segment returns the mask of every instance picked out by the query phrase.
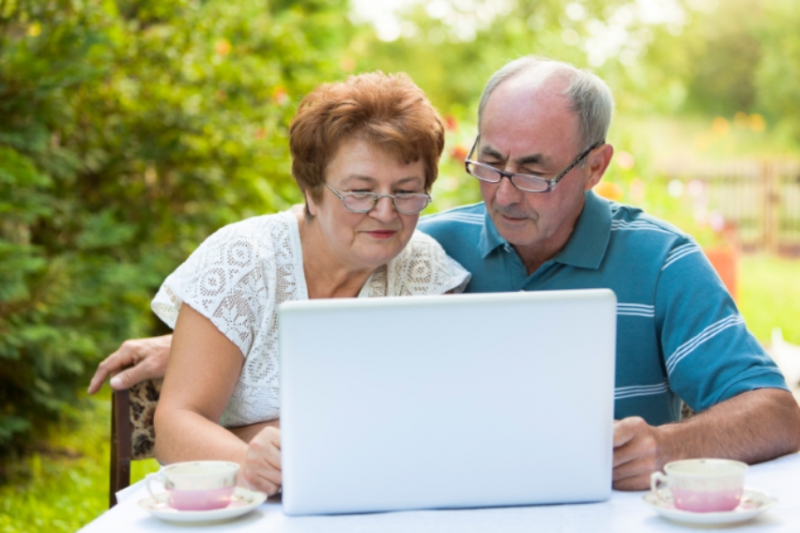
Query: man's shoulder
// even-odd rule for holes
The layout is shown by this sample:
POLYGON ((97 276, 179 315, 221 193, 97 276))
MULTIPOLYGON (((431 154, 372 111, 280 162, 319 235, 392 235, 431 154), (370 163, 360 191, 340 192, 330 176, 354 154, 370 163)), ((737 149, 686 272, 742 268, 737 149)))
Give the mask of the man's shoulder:
POLYGON ((454 208, 438 213, 426 216, 420 219, 418 227, 422 231, 435 237, 440 231, 453 232, 475 230, 480 231, 484 224, 486 211, 483 202, 454 208))
POLYGON ((647 213, 638 207, 611 202, 611 225, 612 235, 618 238, 622 237, 636 241, 657 242, 663 245, 670 246, 694 241, 692 237, 672 224, 647 213))

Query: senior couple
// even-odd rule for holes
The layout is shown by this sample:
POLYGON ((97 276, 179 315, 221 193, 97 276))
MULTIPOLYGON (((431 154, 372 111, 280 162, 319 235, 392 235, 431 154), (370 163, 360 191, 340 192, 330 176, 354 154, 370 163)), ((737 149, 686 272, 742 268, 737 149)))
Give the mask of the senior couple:
MULTIPOLYGON (((317 298, 596 288, 612 288, 618 300, 613 477, 616 490, 647 489, 650 475, 671 460, 695 457, 726 457, 755 463, 800 450, 800 411, 777 368, 748 331, 734 303, 695 242, 680 231, 631 207, 606 201, 591 192, 608 167, 614 148, 605 141, 614 105, 609 88, 597 76, 556 61, 524 57, 508 63, 489 79, 479 104, 477 137, 465 164, 468 173, 480 180, 482 202, 417 220, 428 202, 444 143, 442 121, 421 90, 403 75, 366 74, 317 88, 302 101, 290 129, 291 170, 305 198, 305 206, 228 225, 209 237, 163 284, 151 306, 174 331, 172 336, 128 341, 100 365, 88 389, 94 393, 112 373, 111 387, 123 389, 142 379, 166 375, 156 415, 156 455, 162 463, 196 459, 226 459, 241 463, 242 482, 273 495, 281 486, 279 381, 277 367, 276 308, 280 301, 317 298), (698 414, 680 421, 680 401, 685 402, 698 414)), ((569 324, 579 334, 581 323, 569 324)))

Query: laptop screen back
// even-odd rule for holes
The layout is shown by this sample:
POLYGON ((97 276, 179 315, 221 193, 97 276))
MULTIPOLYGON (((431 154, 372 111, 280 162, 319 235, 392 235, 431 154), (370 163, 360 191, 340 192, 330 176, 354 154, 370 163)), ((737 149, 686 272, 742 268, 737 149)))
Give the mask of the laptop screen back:
POLYGON ((362 299, 317 300, 282 303, 279 312, 283 504, 287 514, 345 513, 410 509, 495 506, 596 501, 608 498, 611 490, 616 319, 616 298, 609 289, 362 299))

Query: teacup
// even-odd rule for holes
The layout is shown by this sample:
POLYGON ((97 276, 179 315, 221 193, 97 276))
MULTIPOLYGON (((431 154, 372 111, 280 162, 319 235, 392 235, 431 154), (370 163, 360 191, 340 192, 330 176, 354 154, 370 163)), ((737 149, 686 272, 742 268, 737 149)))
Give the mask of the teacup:
POLYGON ((667 486, 672 496, 672 503, 677 509, 699 513, 731 511, 739 505, 743 491, 744 476, 748 467, 744 462, 722 459, 693 459, 670 462, 664 468, 665 475, 657 471, 651 475, 651 490, 659 500, 669 503, 660 492, 667 486))
POLYGON ((223 461, 195 461, 176 463, 163 467, 158 473, 149 474, 146 478, 146 486, 152 497, 178 510, 210 510, 226 507, 230 502, 235 490, 236 479, 239 468, 238 463, 223 461), (154 493, 150 485, 153 480, 160 480, 166 492, 154 493))

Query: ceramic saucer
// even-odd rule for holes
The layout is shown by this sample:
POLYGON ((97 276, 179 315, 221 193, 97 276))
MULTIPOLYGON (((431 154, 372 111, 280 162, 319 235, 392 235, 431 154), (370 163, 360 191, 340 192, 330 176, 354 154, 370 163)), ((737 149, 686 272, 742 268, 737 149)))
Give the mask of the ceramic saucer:
POLYGON ((167 504, 152 497, 145 498, 139 501, 139 506, 146 510, 159 519, 175 522, 196 522, 225 520, 243 515, 254 509, 264 502, 267 497, 265 493, 251 490, 241 487, 236 487, 232 501, 228 506, 220 509, 197 511, 183 511, 172 508, 167 504))
MULTIPOLYGON (((643 497, 644 501, 653 508, 662 516, 673 521, 688 524, 702 524, 711 525, 734 524, 750 520, 775 505, 777 500, 765 493, 751 489, 744 489, 740 505, 732 511, 700 513, 676 509, 672 503, 661 500, 652 492, 647 494, 643 497)), ((664 499, 671 499, 669 493, 664 490, 664 499)))

